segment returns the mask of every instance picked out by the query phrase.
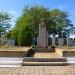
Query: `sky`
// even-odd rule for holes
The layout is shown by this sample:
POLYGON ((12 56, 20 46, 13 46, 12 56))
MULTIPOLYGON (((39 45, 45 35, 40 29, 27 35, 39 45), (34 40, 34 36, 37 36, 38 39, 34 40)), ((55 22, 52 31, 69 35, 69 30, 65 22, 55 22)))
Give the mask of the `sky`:
POLYGON ((69 16, 71 16, 69 18, 75 26, 75 20, 74 22, 75 14, 75 0, 0 0, 0 11, 5 11, 9 12, 12 16, 12 22, 11 22, 14 26, 15 24, 15 22, 20 15, 22 14, 22 10, 24 9, 24 6, 34 6, 38 5, 43 6, 49 9, 55 9, 55 8, 63 10, 69 12, 69 16))

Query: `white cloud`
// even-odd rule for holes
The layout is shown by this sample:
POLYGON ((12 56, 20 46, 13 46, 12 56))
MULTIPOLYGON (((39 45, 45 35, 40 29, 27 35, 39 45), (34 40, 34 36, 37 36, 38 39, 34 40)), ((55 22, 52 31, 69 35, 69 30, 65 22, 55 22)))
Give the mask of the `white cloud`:
POLYGON ((13 15, 17 14, 17 12, 12 10, 8 10, 9 13, 13 15))
POLYGON ((0 11, 8 12, 8 13, 12 15, 16 15, 18 13, 16 11, 8 9, 0 9, 0 11))

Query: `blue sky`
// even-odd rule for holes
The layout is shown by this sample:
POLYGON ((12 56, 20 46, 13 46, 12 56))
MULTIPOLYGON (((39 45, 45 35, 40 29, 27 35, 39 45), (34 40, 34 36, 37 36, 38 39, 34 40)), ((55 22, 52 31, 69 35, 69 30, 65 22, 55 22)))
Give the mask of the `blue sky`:
POLYGON ((14 21, 20 16, 24 7, 25 6, 30 5, 28 6, 40 5, 50 9, 55 9, 56 8, 67 11, 68 12, 69 12, 70 17, 69 17, 74 25, 75 25, 75 20, 74 22, 75 16, 75 0, 0 0, 0 11, 5 10, 5 11, 9 11, 9 12, 13 17, 12 23, 14 26, 15 22, 14 21))

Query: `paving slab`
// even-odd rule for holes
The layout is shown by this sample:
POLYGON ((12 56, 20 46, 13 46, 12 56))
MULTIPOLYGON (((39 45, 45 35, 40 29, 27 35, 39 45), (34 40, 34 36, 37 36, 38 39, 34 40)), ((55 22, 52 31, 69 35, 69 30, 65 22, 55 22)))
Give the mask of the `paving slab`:
POLYGON ((75 75, 75 66, 22 66, 24 67, 16 68, 0 68, 0 75, 75 75))

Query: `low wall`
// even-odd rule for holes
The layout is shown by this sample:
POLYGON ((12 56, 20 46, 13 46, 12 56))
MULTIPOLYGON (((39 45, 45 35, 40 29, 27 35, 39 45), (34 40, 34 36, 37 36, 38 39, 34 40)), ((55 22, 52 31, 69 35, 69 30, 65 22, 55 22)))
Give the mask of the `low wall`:
POLYGON ((75 51, 63 51, 63 56, 66 57, 75 57, 75 51))
POLYGON ((69 48, 56 48, 55 51, 57 53, 61 56, 64 57, 75 57, 75 49, 69 48))
POLYGON ((21 51, 0 51, 0 57, 22 57, 26 56, 27 52, 21 51))
POLYGON ((27 48, 21 48, 23 49, 18 48, 14 49, 16 48, 12 49, 8 48, 10 49, 0 49, 0 57, 22 57, 27 56, 27 55, 31 49, 27 48))

